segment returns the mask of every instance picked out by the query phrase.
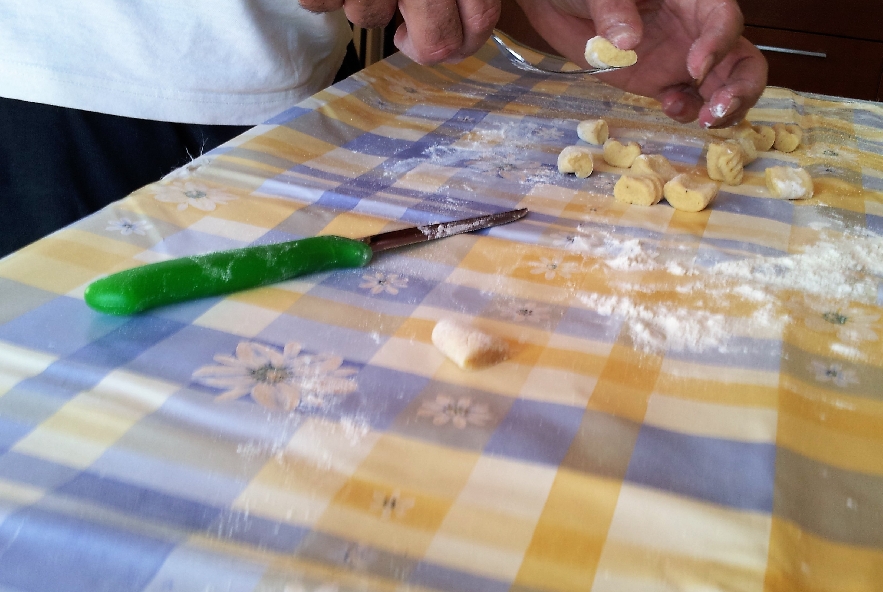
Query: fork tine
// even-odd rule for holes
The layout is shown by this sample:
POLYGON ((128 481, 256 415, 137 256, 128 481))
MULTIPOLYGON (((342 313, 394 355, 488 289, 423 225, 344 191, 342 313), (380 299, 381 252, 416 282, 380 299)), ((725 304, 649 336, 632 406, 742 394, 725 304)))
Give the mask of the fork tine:
POLYGON ((604 73, 614 71, 620 69, 615 67, 568 70, 554 70, 541 67, 532 63, 520 53, 513 48, 514 47, 547 57, 561 59, 557 56, 553 56, 540 51, 529 48, 519 43, 498 29, 494 29, 491 38, 516 67, 536 73, 562 75, 580 75, 604 73))

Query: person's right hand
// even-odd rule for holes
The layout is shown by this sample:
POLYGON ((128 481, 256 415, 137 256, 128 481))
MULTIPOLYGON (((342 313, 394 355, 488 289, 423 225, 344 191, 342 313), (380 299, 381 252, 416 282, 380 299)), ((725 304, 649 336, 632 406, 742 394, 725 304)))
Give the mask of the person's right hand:
POLYGON ((638 62, 632 66, 597 77, 623 90, 658 99, 665 113, 679 122, 689 122, 697 119, 705 127, 731 125, 741 120, 758 99, 766 86, 767 65, 760 51, 741 35, 743 20, 735 0, 518 0, 535 29, 560 53, 576 63, 587 65, 583 56, 586 40, 600 34, 621 49, 634 49, 638 54, 638 62))
POLYGON ((343 8, 349 21, 360 27, 373 28, 386 26, 394 16, 397 6, 405 22, 397 28, 394 39, 396 47, 413 60, 422 64, 433 64, 445 61, 458 61, 475 53, 488 39, 500 15, 500 0, 299 0, 302 7, 313 12, 329 12, 343 8))

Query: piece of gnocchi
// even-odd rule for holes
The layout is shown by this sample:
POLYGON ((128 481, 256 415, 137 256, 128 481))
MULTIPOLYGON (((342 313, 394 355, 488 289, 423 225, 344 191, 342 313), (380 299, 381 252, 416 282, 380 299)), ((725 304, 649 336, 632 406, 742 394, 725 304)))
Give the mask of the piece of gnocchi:
POLYGON ((775 136, 775 140, 773 146, 776 150, 783 152, 792 152, 799 146, 802 139, 802 131, 799 126, 792 124, 786 124, 778 123, 773 126, 775 136))
POLYGON ((744 136, 740 137, 734 138, 734 142, 738 143, 742 151, 743 157, 743 166, 748 164, 757 159, 758 153, 753 138, 744 136))
POLYGON ((814 189, 812 178, 805 169, 797 167, 776 166, 765 169, 765 184, 771 196, 780 199, 807 199, 812 197, 814 189))
POLYGON ((663 188, 663 194, 667 202, 675 209, 688 212, 697 212, 706 208, 717 195, 719 188, 718 184, 698 176, 684 173, 678 175, 665 184, 663 188))
POLYGON ((737 125, 723 128, 719 128, 709 129, 708 132, 711 136, 721 139, 732 139, 740 137, 750 137, 755 133, 751 124, 746 120, 742 120, 737 125))
POLYGON ((480 330, 473 326, 463 322, 451 319, 442 319, 435 324, 431 336, 432 342, 438 350, 461 368, 469 370, 487 367, 501 362, 507 358, 509 353, 508 343, 503 339, 480 330))
POLYGON ((640 175, 628 174, 623 174, 614 185, 614 196, 617 201, 630 204, 644 206, 650 206, 659 202, 663 196, 663 187, 664 181, 659 177, 653 174, 640 175))
POLYGON ((755 145, 757 151, 768 151, 773 147, 776 136, 775 132, 772 127, 762 125, 758 125, 753 128, 755 132, 755 136, 753 137, 755 145))
POLYGON ((722 143, 713 143, 708 146, 706 158, 708 175, 713 180, 720 181, 733 186, 741 184, 744 172, 743 165, 743 150, 739 143, 729 140, 722 143))
POLYGON ((612 166, 627 168, 631 167, 634 161, 641 153, 641 146, 635 142, 629 142, 625 145, 614 139, 608 139, 603 145, 603 157, 606 163, 612 166))
POLYGON ((646 174, 655 175, 661 178, 666 182, 670 180, 678 174, 676 170, 665 156, 656 154, 652 155, 648 155, 640 154, 634 161, 631 167, 632 172, 639 174, 646 174))
POLYGON ((621 67, 631 66, 637 62, 637 54, 632 50, 621 50, 613 45, 610 41, 600 36, 595 36, 587 41, 584 54, 586 61, 592 66, 596 68, 621 67))
POLYGON ((557 161, 558 171, 564 174, 571 173, 575 174, 579 178, 587 178, 593 171, 594 164, 592 152, 587 148, 582 146, 566 146, 559 154, 557 161))
POLYGON ((577 134, 580 139, 587 143, 601 146, 606 142, 609 137, 609 128, 607 122, 602 119, 594 119, 592 120, 585 120, 580 122, 577 127, 577 134))

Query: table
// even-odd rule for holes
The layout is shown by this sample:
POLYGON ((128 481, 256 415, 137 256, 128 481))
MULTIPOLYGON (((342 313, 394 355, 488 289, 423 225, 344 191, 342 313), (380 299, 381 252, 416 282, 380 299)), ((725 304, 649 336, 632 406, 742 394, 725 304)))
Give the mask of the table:
POLYGON ((489 45, 461 64, 422 68, 397 54, 315 96, 125 199, 0 261, 0 591, 238 591, 451 590, 462 591, 883 590, 883 239, 883 106, 769 88, 748 118, 755 123, 798 122, 805 131, 804 146, 794 153, 763 152, 739 187, 724 187, 709 209, 696 214, 616 203, 611 188, 621 171, 596 160, 596 172, 584 181, 556 172, 556 153, 577 141, 576 122, 603 116, 616 139, 640 141, 645 153, 665 154, 681 171, 703 166, 707 131, 667 121, 654 103, 587 80, 558 79, 520 72, 489 45), (325 234, 355 237, 406 226, 517 208, 531 209, 522 222, 381 254, 365 268, 324 273, 241 293, 171 306, 133 317, 102 316, 83 305, 84 287, 103 274, 168 257, 325 234), (510 342, 511 359, 485 370, 462 372, 431 345, 431 329, 441 317, 465 320, 510 342), (814 175, 817 197, 802 203, 764 198, 763 169, 779 162, 799 163, 814 175))

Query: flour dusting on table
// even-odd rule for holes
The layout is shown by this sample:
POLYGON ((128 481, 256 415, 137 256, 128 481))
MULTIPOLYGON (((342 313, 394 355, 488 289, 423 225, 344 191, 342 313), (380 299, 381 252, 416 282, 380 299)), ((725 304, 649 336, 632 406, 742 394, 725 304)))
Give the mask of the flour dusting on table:
MULTIPOLYGON (((636 347, 645 351, 732 351, 732 337, 779 338, 784 327, 791 319, 794 300, 813 310, 842 308, 850 303, 875 304, 883 276, 883 238, 869 231, 851 231, 845 234, 821 232, 818 240, 798 253, 781 256, 753 256, 703 267, 693 260, 683 260, 680 248, 662 250, 650 241, 632 238, 620 239, 597 228, 591 228, 591 235, 570 237, 568 248, 599 260, 599 264, 613 272, 634 272, 638 277, 632 281, 614 280, 615 294, 579 293, 578 300, 589 309, 604 316, 619 317, 636 347)), ((840 343, 832 352, 853 358, 860 357, 858 349, 840 343)))

